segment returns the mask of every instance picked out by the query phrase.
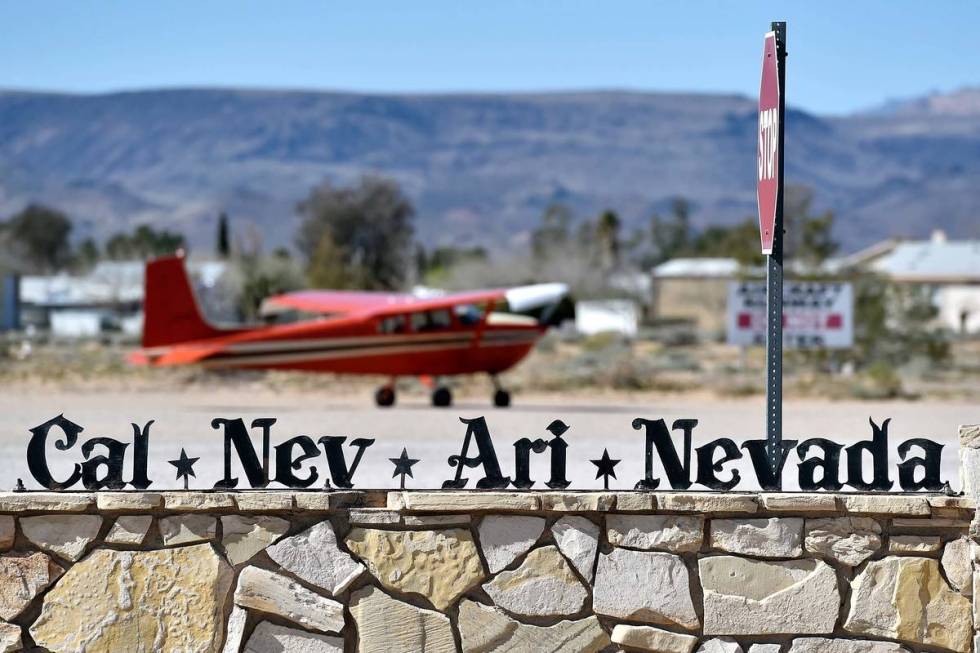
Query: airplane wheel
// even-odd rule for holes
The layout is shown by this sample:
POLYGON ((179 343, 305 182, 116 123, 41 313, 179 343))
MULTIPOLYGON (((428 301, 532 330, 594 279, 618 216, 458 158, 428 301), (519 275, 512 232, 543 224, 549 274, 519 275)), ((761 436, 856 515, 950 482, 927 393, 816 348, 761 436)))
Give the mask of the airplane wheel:
POLYGON ((499 389, 494 393, 493 402, 496 407, 509 407, 511 400, 510 394, 507 390, 499 389))
POLYGON ((375 394, 375 398, 376 404, 380 407, 389 407, 395 404, 396 395, 394 388, 386 386, 378 388, 375 394))
POLYGON ((437 388, 433 391, 431 399, 432 401, 432 405, 438 407, 447 407, 451 405, 452 401, 452 395, 450 389, 443 386, 437 388))

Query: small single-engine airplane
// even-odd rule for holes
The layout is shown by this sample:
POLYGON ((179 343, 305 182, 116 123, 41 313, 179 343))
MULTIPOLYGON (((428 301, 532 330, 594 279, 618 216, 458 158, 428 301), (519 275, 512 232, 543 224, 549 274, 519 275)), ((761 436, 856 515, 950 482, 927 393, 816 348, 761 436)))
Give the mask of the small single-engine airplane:
POLYGON ((477 373, 488 373, 494 384, 493 404, 502 408, 510 404, 510 393, 500 385, 497 376, 523 359, 547 328, 556 308, 568 293, 567 285, 555 283, 423 297, 395 293, 309 290, 288 293, 266 298, 261 312, 283 318, 287 314, 298 321, 247 326, 218 326, 207 322, 199 308, 184 266, 182 255, 148 261, 145 277, 143 348, 130 358, 134 363, 158 366, 197 364, 210 368, 276 369, 389 376, 391 381, 377 390, 374 399, 379 406, 392 406, 396 401, 395 380, 401 376, 417 376, 432 389, 432 405, 449 406, 453 399, 449 388, 437 382, 438 377, 477 373), (516 313, 542 308, 540 319, 516 313), (495 312, 497 307, 510 309, 511 313, 495 312))

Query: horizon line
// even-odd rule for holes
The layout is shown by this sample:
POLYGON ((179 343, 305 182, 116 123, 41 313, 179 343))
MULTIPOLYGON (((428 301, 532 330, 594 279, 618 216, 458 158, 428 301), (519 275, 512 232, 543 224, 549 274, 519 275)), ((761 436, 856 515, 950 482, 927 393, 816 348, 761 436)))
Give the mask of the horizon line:
MULTIPOLYGON (((624 95, 701 96, 726 97, 754 101, 753 96, 735 90, 721 91, 671 89, 667 90, 629 87, 597 87, 496 90, 459 89, 455 90, 362 90, 309 86, 278 86, 188 83, 182 84, 95 90, 65 90, 37 87, 0 86, 0 95, 42 95, 72 97, 105 97, 110 96, 178 92, 205 92, 210 91, 264 94, 319 94, 326 95, 401 98, 415 97, 424 98, 445 98, 523 96, 624 95)), ((814 115, 829 116, 846 116, 888 109, 889 105, 916 101, 932 97, 953 95, 959 93, 980 90, 980 85, 964 84, 948 92, 932 89, 917 95, 883 99, 880 103, 856 110, 824 112, 798 107, 794 108, 814 115)))

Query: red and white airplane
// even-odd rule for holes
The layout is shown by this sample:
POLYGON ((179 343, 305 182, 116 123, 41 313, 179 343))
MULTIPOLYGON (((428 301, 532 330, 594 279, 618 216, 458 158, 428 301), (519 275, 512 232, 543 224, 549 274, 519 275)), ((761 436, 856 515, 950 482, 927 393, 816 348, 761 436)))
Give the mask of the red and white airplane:
POLYGON ((380 407, 395 404, 395 378, 415 375, 432 387, 432 405, 449 406, 453 400, 450 389, 431 379, 461 374, 488 373, 495 384, 494 405, 509 406, 511 394, 500 385, 497 376, 523 359, 548 327, 548 316, 569 291, 563 283, 541 284, 508 289, 474 291, 426 297, 394 293, 310 290, 283 294, 265 299, 262 312, 309 316, 301 321, 253 326, 220 326, 209 323, 201 313, 185 270, 182 255, 148 261, 145 278, 143 348, 130 358, 134 363, 158 366, 197 364, 210 368, 276 369, 389 376, 391 381, 377 390, 374 398, 380 407), (514 312, 543 308, 541 320, 514 312), (496 312, 497 307, 510 309, 511 313, 496 312))

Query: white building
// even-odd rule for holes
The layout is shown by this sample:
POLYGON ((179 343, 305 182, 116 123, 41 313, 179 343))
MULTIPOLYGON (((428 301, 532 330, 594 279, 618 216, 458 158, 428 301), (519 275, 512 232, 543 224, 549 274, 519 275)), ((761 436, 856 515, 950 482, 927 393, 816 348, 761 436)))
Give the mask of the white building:
POLYGON ((849 257, 847 266, 860 267, 877 273, 896 283, 920 285, 929 289, 943 325, 956 333, 969 334, 980 334, 980 240, 949 241, 943 232, 937 230, 929 240, 915 241, 886 241, 849 257))
POLYGON ((611 300, 579 300, 575 306, 575 327, 578 332, 584 335, 592 335, 605 332, 612 332, 633 338, 637 335, 640 319, 640 309, 637 302, 631 300, 613 299, 611 300))
MULTIPOLYGON (((144 265, 142 261, 121 262, 100 262, 87 275, 69 275, 64 273, 48 276, 24 276, 20 278, 20 298, 21 325, 47 331, 57 338, 89 338, 111 333, 118 333, 137 338, 142 330, 142 316, 144 265)), ((189 262, 188 267, 193 277, 206 287, 212 287, 227 267, 224 262, 189 262)))

